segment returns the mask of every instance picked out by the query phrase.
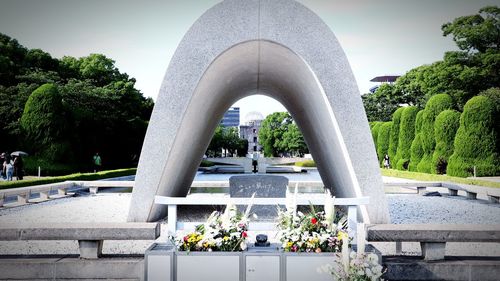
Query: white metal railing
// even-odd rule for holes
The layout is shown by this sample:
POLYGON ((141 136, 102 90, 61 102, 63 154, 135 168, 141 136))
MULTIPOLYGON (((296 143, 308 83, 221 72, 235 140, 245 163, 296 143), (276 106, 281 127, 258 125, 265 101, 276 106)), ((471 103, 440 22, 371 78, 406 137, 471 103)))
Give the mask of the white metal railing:
MULTIPOLYGON (((177 206, 184 205, 225 205, 229 204, 240 205, 285 205, 290 204, 291 200, 286 198, 236 198, 226 195, 205 194, 198 196, 200 194, 195 194, 185 197, 177 197, 155 196, 155 204, 168 205, 168 215, 167 219, 169 235, 173 235, 178 230, 193 230, 196 226, 204 222, 178 222, 177 217, 177 206)), ((330 203, 336 206, 347 206, 348 213, 347 218, 348 233, 355 243, 357 230, 358 216, 357 207, 363 205, 369 204, 369 197, 347 198, 327 198, 328 194, 308 194, 305 196, 299 196, 292 201, 295 206, 308 205, 324 205, 330 203)), ((275 223, 263 222, 249 222, 249 230, 254 231, 275 230, 275 223)))

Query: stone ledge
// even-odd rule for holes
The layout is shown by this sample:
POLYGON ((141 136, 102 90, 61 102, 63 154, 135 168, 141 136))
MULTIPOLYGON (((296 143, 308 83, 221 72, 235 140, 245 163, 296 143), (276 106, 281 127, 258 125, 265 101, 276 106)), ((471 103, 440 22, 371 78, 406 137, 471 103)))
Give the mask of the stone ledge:
POLYGON ((479 280, 484 281, 493 280, 497 280, 500 275, 500 257, 490 258, 464 257, 446 257, 444 261, 427 262, 417 257, 408 257, 394 256, 392 257, 384 257, 383 263, 387 270, 383 277, 385 280, 479 280))
POLYGON ((0 258, 0 280, 27 280, 32 279, 41 280, 45 279, 50 280, 73 279, 101 279, 134 280, 142 280, 144 272, 144 256, 108 256, 95 260, 80 259, 75 256, 47 256, 43 258, 36 257, 8 258, 4 257, 0 258))
POLYGON ((367 241, 397 241, 408 242, 412 241, 421 242, 500 242, 500 225, 467 225, 445 224, 379 224, 375 225, 367 225, 367 241))

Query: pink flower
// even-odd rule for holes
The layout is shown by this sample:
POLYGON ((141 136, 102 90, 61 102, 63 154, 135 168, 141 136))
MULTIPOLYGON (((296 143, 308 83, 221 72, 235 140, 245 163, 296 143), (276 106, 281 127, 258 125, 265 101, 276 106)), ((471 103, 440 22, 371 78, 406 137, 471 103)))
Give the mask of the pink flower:
POLYGON ((248 233, 244 231, 244 233, 243 231, 241 235, 244 239, 245 238, 249 235, 246 234, 248 233))

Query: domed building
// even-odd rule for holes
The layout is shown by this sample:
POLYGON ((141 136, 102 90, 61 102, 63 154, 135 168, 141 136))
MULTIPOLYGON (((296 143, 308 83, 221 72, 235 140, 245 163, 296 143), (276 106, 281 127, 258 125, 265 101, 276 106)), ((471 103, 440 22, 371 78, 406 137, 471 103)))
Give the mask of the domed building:
POLYGON ((261 152, 262 148, 258 141, 258 134, 262 121, 264 117, 259 111, 253 111, 246 114, 244 120, 245 120, 243 125, 240 125, 240 137, 248 140, 248 153, 261 152))

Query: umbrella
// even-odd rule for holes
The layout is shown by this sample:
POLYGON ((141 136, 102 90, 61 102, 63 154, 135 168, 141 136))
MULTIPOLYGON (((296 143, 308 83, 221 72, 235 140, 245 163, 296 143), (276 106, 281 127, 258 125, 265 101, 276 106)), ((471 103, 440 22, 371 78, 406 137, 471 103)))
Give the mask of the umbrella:
POLYGON ((13 152, 9 155, 14 156, 28 156, 28 153, 21 151, 16 151, 14 152, 13 152))

